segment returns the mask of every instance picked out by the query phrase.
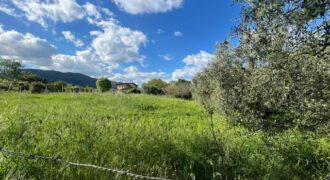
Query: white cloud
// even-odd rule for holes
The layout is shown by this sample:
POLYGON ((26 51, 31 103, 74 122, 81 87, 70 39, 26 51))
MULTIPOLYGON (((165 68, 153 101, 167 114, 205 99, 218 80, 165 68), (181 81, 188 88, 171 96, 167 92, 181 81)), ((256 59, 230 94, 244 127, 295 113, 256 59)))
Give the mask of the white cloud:
POLYGON ((95 52, 92 48, 88 48, 82 51, 77 51, 74 55, 58 54, 56 47, 52 45, 45 40, 28 33, 24 34, 12 30, 10 31, 5 31, 0 25, 0 56, 6 58, 13 58, 21 60, 25 64, 30 64, 38 67, 44 69, 50 69, 67 72, 77 72, 82 73, 93 76, 100 76, 108 74, 111 74, 112 69, 120 67, 118 63, 103 63, 99 56, 95 52))
POLYGON ((170 11, 174 9, 179 8, 182 6, 184 0, 113 0, 114 3, 122 10, 128 13, 133 14, 155 13, 161 12, 165 12, 170 11))
POLYGON ((192 55, 189 55, 183 59, 183 61, 185 64, 185 66, 181 69, 176 69, 172 74, 172 79, 175 80, 180 79, 178 78, 190 79, 197 73, 201 71, 204 68, 211 62, 212 62, 215 57, 213 54, 208 53, 204 51, 201 51, 200 53, 192 55))
POLYGON ((141 46, 145 45, 148 40, 144 33, 124 27, 120 26, 116 21, 112 20, 106 21, 101 21, 96 24, 102 28, 103 28, 103 31, 93 31, 89 34, 96 36, 93 41, 91 45, 95 51, 95 53, 99 56, 101 60, 108 63, 110 62, 114 63, 123 62, 128 62, 137 61, 141 62, 144 60, 144 56, 140 55, 139 51, 141 46))
POLYGON ((102 18, 101 14, 98 9, 95 5, 89 2, 86 2, 85 6, 84 4, 83 7, 85 10, 88 16, 93 17, 97 19, 101 19, 102 18))
MULTIPOLYGON (((82 51, 78 51, 73 55, 58 54, 52 58, 53 62, 52 68, 58 70, 63 71, 78 72, 93 76, 101 76, 110 75, 113 69, 119 68, 120 64, 126 62, 131 62, 135 61, 142 62, 144 58, 139 52, 141 46, 147 42, 147 37, 141 32, 120 26, 115 19, 105 20, 98 20, 94 19, 90 22, 102 29, 98 31, 91 31, 90 34, 94 38, 88 48, 82 51)), ((115 78, 130 78, 130 76, 118 74, 116 74, 115 78)), ((71 33, 66 32, 68 39, 72 39, 75 40, 74 36, 70 37, 71 33)), ((144 75, 142 74, 138 73, 140 75, 144 75)))
POLYGON ((50 20, 56 23, 57 22, 65 22, 63 23, 71 22, 77 19, 82 19, 84 16, 84 11, 82 7, 75 1, 77 0, 49 0, 45 1, 35 0, 12 0, 13 3, 22 11, 23 11, 26 17, 29 21, 33 21, 38 23, 42 25, 44 27, 48 27, 47 22, 47 20, 50 20))
MULTIPOLYGON (((119 68, 121 63, 138 62, 142 63, 145 57, 140 54, 141 47, 146 45, 148 39, 144 33, 139 31, 124 27, 114 18, 114 14, 107 9, 96 6, 88 2, 81 6, 74 0, 12 0, 13 4, 17 6, 20 13, 23 12, 25 17, 29 20, 39 23, 44 27, 48 27, 48 21, 65 23, 84 18, 91 24, 99 28, 99 30, 91 31, 92 39, 91 43, 83 50, 77 51, 72 55, 58 53, 56 47, 52 45, 45 40, 34 36, 31 34, 24 34, 14 31, 5 31, 0 27, 0 56, 9 57, 14 57, 22 60, 24 64, 34 65, 44 69, 52 69, 60 71, 83 73, 92 76, 102 76, 111 75, 113 69, 119 68)), ((137 78, 146 79, 149 77, 159 77, 162 73, 154 72, 139 72, 134 72, 137 77, 125 74, 115 74, 115 78, 132 79, 136 80, 137 78)), ((83 42, 75 37, 73 33, 69 31, 63 31, 62 33, 65 39, 73 43, 78 47, 84 46, 83 42)), ((133 72, 133 68, 124 72, 133 72)))
MULTIPOLYGON (((86 18, 87 21, 91 23, 102 20, 102 18, 114 17, 114 15, 111 11, 106 8, 103 8, 99 6, 95 6, 95 5, 87 1, 84 5, 80 5, 74 0, 12 0, 12 4, 16 6, 19 11, 20 9, 20 15, 23 14, 29 21, 36 22, 42 25, 43 27, 48 28, 49 24, 49 21, 55 23, 60 22, 67 23, 86 18)), ((9 12, 9 10, 6 6, 0 4, 0 12, 2 6, 3 11, 9 12)), ((12 15, 14 13, 10 13, 12 15)))
POLYGON ((108 64, 102 63, 99 59, 99 57, 94 53, 92 49, 89 49, 91 48, 81 51, 77 51, 75 55, 71 55, 59 54, 52 57, 53 63, 51 68, 55 70, 70 72, 74 72, 83 73, 92 76, 102 76, 106 74, 110 74, 113 68, 118 68, 119 64, 108 64))
POLYGON ((2 12, 6 14, 11 16, 18 17, 18 15, 16 11, 14 10, 16 9, 11 8, 6 4, 0 4, 0 12, 2 12))
POLYGON ((176 37, 180 37, 183 36, 183 33, 179 31, 175 31, 177 32, 174 32, 174 36, 176 37))
POLYGON ((200 53, 192 55, 189 55, 183 59, 183 61, 186 65, 195 66, 201 68, 203 68, 214 59, 214 55, 206 52, 204 51, 200 51, 200 53))
POLYGON ((182 79, 190 79, 196 74, 199 72, 197 68, 192 66, 186 66, 182 69, 176 69, 172 74, 172 78, 173 80, 182 79))
POLYGON ((6 31, 0 26, 0 56, 10 58, 16 58, 23 61, 23 63, 28 63, 40 66, 48 66, 52 63, 51 56, 57 53, 56 47, 50 44, 44 39, 39 38, 29 33, 23 34, 13 30, 6 31))
POLYGON ((140 84, 141 84, 155 78, 163 78, 165 77, 165 73, 163 72, 140 72, 137 67, 133 66, 128 66, 130 67, 125 68, 123 74, 117 73, 116 73, 109 77, 111 80, 123 82, 134 82, 140 84))
POLYGON ((171 61, 172 60, 172 56, 170 54, 166 54, 164 55, 160 55, 158 56, 167 61, 171 61))
POLYGON ((63 31, 62 33, 65 39, 73 43, 75 43, 73 44, 77 47, 80 47, 84 46, 84 43, 80 40, 75 37, 70 31, 63 31))

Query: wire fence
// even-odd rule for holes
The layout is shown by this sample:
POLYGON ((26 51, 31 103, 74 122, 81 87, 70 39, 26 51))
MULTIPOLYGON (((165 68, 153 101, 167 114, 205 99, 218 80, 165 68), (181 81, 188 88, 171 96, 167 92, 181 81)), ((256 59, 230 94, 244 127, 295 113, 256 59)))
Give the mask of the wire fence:
POLYGON ((118 175, 119 176, 125 176, 137 179, 141 179, 158 180, 171 180, 166 178, 156 177, 147 176, 131 173, 125 170, 111 169, 113 168, 103 167, 91 164, 85 164, 73 162, 63 159, 59 156, 58 155, 50 157, 50 156, 39 155, 35 154, 29 154, 22 152, 10 150, 0 145, 0 151, 3 155, 20 157, 25 158, 31 160, 37 160, 37 159, 41 160, 54 162, 58 163, 62 163, 71 166, 86 168, 92 168, 98 170, 111 172, 118 175))

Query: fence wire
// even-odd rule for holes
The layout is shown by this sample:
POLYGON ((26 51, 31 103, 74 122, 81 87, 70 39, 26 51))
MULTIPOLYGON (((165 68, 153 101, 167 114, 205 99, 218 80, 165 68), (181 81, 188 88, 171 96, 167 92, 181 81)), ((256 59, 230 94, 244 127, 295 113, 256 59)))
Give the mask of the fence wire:
POLYGON ((114 173, 120 176, 125 176, 137 179, 141 179, 158 180, 171 180, 166 178, 156 177, 147 176, 131 173, 125 170, 121 170, 104 167, 99 166, 91 164, 85 164, 73 162, 63 159, 59 156, 51 156, 53 157, 48 156, 33 154, 29 154, 22 152, 10 150, 0 145, 0 152, 1 152, 5 155, 21 157, 31 160, 37 160, 37 159, 41 160, 50 161, 58 163, 61 163, 72 166, 79 167, 91 168, 103 171, 106 171, 114 173))

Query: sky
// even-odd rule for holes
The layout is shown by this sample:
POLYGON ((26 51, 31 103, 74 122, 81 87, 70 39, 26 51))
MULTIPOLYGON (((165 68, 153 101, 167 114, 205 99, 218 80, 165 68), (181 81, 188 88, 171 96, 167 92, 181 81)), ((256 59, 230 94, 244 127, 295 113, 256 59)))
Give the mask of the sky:
POLYGON ((82 73, 94 77, 107 77, 114 81, 142 83, 154 78, 159 78, 168 81, 184 78, 189 80, 214 59, 215 44, 228 38, 240 15, 240 6, 231 0, 87 0, 0 0, 0 57, 20 60, 26 68, 30 68, 82 73))

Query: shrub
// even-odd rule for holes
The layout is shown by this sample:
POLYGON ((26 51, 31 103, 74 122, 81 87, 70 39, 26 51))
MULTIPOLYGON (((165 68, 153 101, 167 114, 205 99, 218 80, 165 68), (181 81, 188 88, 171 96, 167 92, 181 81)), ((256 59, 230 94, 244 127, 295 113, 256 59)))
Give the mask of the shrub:
POLYGON ((96 85, 97 89, 101 92, 105 92, 110 90, 111 88, 111 81, 109 79, 105 78, 99 78, 96 83, 96 85))
POLYGON ((19 89, 19 91, 28 91, 30 89, 29 84, 30 83, 24 82, 20 82, 18 83, 19 89))
POLYGON ((84 92, 89 92, 89 93, 93 92, 94 88, 87 86, 85 87, 84 88, 84 92))
POLYGON ((190 82, 188 81, 183 80, 179 80, 178 82, 172 83, 168 86, 165 89, 166 94, 171 96, 173 97, 187 99, 191 99, 192 97, 190 82))
POLYGON ((0 91, 8 91, 9 87, 8 88, 8 84, 2 83, 0 83, 0 91))
POLYGON ((75 93, 79 93, 81 91, 82 87, 78 86, 73 86, 73 92, 75 93))
POLYGON ((165 87, 169 85, 164 81, 160 79, 153 79, 151 80, 146 83, 142 85, 142 93, 156 95, 164 95, 165 93, 165 87))
POLYGON ((124 93, 129 94, 140 94, 141 92, 139 89, 135 88, 130 88, 132 89, 124 90, 124 93))
POLYGON ((65 90, 66 85, 67 87, 67 83, 62 81, 53 81, 55 82, 51 82, 50 85, 52 85, 54 88, 54 92, 64 92, 65 90))
POLYGON ((146 86, 142 88, 142 93, 156 95, 163 95, 165 94, 163 90, 155 87, 150 87, 146 86))
POLYGON ((34 82, 30 85, 30 89, 31 93, 40 93, 44 92, 45 88, 44 84, 43 84, 39 82, 34 82))
POLYGON ((160 79, 153 79, 147 82, 148 83, 143 84, 143 87, 153 87, 159 89, 164 89, 168 84, 164 81, 160 79))

